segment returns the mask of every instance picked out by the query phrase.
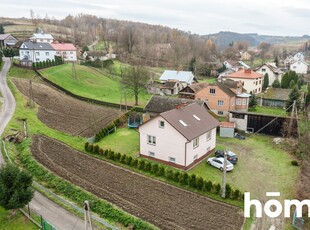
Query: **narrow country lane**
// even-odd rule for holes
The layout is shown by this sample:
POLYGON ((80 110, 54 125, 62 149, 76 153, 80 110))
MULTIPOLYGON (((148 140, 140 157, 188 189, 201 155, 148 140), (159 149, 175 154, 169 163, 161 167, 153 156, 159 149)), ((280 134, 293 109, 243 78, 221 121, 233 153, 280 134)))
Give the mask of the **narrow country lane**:
MULTIPOLYGON (((70 213, 38 192, 36 192, 34 197, 30 204, 30 208, 34 210, 41 215, 45 219, 59 230, 63 230, 72 229, 80 230, 85 229, 84 221, 78 217, 70 213)), ((9 70, 11 63, 10 58, 4 58, 4 65, 0 73, 0 91, 4 100, 2 111, 0 111, 0 138, 3 133, 5 128, 14 114, 16 104, 15 99, 6 82, 6 76, 9 70)), ((0 147, 0 165, 5 163, 0 147)))

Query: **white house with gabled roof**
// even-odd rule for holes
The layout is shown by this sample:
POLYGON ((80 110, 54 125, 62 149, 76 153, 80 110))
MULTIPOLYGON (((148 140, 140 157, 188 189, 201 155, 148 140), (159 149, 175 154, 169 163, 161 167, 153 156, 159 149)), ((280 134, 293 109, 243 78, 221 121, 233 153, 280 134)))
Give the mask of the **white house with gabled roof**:
POLYGON ((51 34, 39 33, 34 33, 32 37, 29 39, 32 41, 44 43, 52 43, 54 40, 53 36, 51 34))
POLYGON ((269 86, 271 86, 275 80, 279 80, 280 83, 282 80, 283 71, 276 66, 276 63, 270 63, 268 62, 258 67, 255 71, 260 74, 265 75, 267 72, 269 79, 269 86))
POLYGON ((307 74, 309 64, 304 61, 297 61, 293 63, 290 66, 290 70, 294 71, 298 74, 307 74))
POLYGON ((191 71, 183 71, 169 70, 165 70, 164 72, 159 79, 162 83, 164 83, 169 80, 173 80, 178 81, 184 84, 189 85, 197 81, 195 77, 191 71))
POLYGON ((49 60, 51 61, 55 59, 56 52, 54 48, 48 43, 43 43, 27 41, 22 43, 19 49, 20 58, 21 62, 40 62, 49 60))
POLYGON ((216 129, 219 124, 218 120, 209 114, 206 108, 195 103, 187 105, 180 105, 175 109, 161 113, 156 117, 148 121, 139 127, 140 151, 140 156, 164 163, 181 169, 187 170, 191 168, 196 164, 206 157, 214 150, 216 143, 216 129))

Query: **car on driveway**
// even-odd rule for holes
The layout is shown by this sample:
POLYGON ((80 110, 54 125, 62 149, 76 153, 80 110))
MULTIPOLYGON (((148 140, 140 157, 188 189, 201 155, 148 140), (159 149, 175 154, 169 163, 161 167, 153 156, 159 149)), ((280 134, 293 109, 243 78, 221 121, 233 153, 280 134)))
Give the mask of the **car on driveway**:
MULTIPOLYGON (((210 157, 212 158, 208 158, 207 162, 208 164, 213 166, 221 170, 222 172, 224 168, 224 158, 218 157, 210 157)), ((226 171, 230 171, 233 170, 234 167, 233 164, 228 161, 227 162, 226 167, 226 171)))
MULTIPOLYGON (((233 164, 236 164, 238 162, 238 158, 236 154, 235 153, 231 151, 227 151, 227 160, 233 164)), ((217 157, 221 157, 224 158, 224 152, 226 151, 222 150, 218 150, 215 152, 215 156, 217 157)))

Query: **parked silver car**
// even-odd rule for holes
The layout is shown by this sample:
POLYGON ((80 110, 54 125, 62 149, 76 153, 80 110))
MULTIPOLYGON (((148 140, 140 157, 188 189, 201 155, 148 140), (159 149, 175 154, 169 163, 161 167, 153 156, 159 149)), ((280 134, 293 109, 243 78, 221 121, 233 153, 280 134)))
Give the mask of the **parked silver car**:
MULTIPOLYGON (((224 168, 224 158, 212 157, 210 158, 208 158, 207 162, 208 164, 213 166, 221 170, 222 172, 224 168)), ((230 163, 227 159, 226 170, 226 171, 230 171, 233 170, 234 167, 232 163, 230 163)))

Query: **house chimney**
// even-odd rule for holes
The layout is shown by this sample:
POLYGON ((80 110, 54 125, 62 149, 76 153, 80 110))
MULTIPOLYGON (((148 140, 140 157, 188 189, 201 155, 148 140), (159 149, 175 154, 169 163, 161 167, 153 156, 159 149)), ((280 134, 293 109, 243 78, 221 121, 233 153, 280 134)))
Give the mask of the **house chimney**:
POLYGON ((246 69, 245 68, 244 73, 251 73, 253 71, 250 69, 246 69))

